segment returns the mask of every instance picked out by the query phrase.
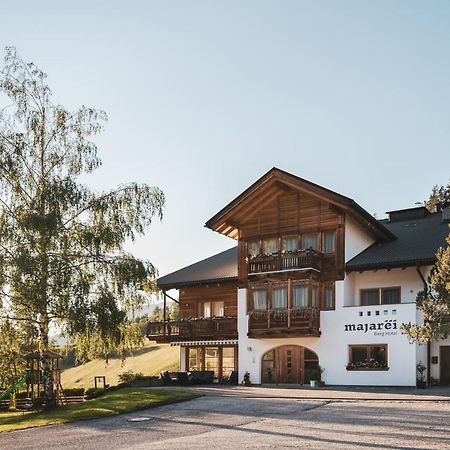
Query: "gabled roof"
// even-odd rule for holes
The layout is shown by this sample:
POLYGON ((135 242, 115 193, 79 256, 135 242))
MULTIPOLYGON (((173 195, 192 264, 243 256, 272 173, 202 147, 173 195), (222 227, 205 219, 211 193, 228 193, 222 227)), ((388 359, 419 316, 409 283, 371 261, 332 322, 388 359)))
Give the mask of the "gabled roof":
POLYGON ((160 288, 165 290, 188 286, 222 282, 232 282, 237 281, 238 264, 237 255, 237 247, 235 247, 183 268, 158 279, 157 283, 160 288))
POLYGON ((340 194, 306 180, 274 167, 210 219, 206 222, 205 226, 222 234, 237 239, 239 222, 250 211, 262 208, 280 195, 286 188, 299 192, 303 192, 320 200, 328 202, 341 209, 351 216, 359 223, 376 237, 378 241, 390 241, 396 238, 393 234, 370 214, 353 200, 340 194))
MULTIPOLYGON (((385 220, 379 221, 388 229, 398 237, 395 241, 374 244, 369 247, 346 263, 346 269, 348 272, 384 268, 404 267, 420 265, 431 265, 435 263, 436 259, 436 252, 439 247, 447 247, 446 238, 450 231, 448 222, 442 222, 442 214, 439 212, 413 219, 399 220, 392 222, 385 220)), ((403 210, 407 212, 410 210, 403 210)))

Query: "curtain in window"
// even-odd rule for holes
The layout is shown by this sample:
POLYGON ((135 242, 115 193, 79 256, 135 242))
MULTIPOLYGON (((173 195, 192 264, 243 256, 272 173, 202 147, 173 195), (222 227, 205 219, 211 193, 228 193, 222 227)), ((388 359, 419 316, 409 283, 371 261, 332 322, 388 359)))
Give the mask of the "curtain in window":
POLYGON ((263 251, 265 254, 269 254, 276 253, 279 251, 278 246, 278 238, 269 238, 263 240, 263 251))
POLYGON ((205 318, 211 317, 211 302, 206 302, 202 304, 204 305, 203 306, 202 317, 206 317, 205 318))
POLYGON ((379 303, 379 291, 377 290, 366 290, 361 292, 361 305, 363 306, 374 305, 378 305, 379 303))
POLYGON ((303 307, 307 307, 308 305, 308 287, 306 286, 293 286, 292 295, 292 307, 297 308, 303 307))
POLYGON ((265 289, 257 289, 253 290, 253 306, 255 310, 266 310, 267 308, 267 290, 265 289))
POLYGON ((383 304, 395 304, 400 303, 400 289, 396 288, 394 289, 383 289, 382 292, 383 304))
POLYGON ((286 309, 287 307, 287 288, 285 287, 274 287, 272 290, 272 308, 275 309, 286 309))
POLYGON ((283 249, 286 251, 296 251, 298 248, 298 240, 297 236, 290 236, 288 237, 284 237, 283 240, 283 249))
POLYGON ((325 301, 324 308, 327 309, 333 309, 334 307, 334 293, 333 288, 325 288, 325 301))
POLYGON ((318 307, 319 305, 318 292, 318 288, 316 287, 312 287, 311 292, 311 306, 314 307, 318 307))
POLYGON ((305 235, 303 238, 303 245, 305 249, 313 248, 311 249, 316 250, 317 250, 317 235, 315 234, 313 235, 305 235))
POLYGON ((260 252, 259 245, 259 241, 252 241, 248 243, 248 252, 250 256, 257 256, 260 252))
POLYGON ((333 231, 328 231, 323 234, 323 252, 329 253, 335 251, 335 232, 333 231))
POLYGON ((222 301, 215 301, 217 302, 212 302, 212 316, 219 317, 223 317, 224 315, 224 302, 222 301))

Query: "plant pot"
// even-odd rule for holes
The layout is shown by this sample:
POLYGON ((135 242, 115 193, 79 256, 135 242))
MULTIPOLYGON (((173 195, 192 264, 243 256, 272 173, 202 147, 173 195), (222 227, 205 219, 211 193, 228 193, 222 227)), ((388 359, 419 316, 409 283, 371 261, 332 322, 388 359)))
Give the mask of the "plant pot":
POLYGON ((310 380, 310 386, 313 388, 317 387, 316 386, 316 382, 317 384, 316 380, 310 380))
POLYGON ((416 387, 419 389, 425 389, 426 387, 426 381, 422 380, 417 380, 416 383, 416 387))

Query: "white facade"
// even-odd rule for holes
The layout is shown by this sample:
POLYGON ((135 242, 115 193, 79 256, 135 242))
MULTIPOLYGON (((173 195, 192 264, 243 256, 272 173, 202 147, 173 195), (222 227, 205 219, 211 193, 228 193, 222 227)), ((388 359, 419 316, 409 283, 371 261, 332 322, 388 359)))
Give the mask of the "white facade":
MULTIPOLYGON (((298 345, 313 351, 318 355, 320 365, 324 370, 322 378, 326 384, 337 385, 415 386, 416 382, 416 365, 420 361, 427 365, 427 355, 426 346, 410 343, 400 330, 401 323, 418 323, 421 319, 418 314, 415 303, 416 295, 423 287, 423 282, 416 268, 381 270, 347 274, 344 280, 335 283, 335 310, 320 312, 320 337, 271 338, 257 339, 248 338, 247 289, 238 289, 239 370, 240 378, 248 370, 252 383, 261 384, 262 358, 266 352, 277 347, 287 345, 298 345), (387 355, 388 369, 378 370, 347 370, 350 345, 382 345, 387 345, 387 355), (360 289, 381 288, 401 287, 401 303, 371 306, 360 306, 360 289)), ((372 244, 374 240, 351 219, 346 221, 345 240, 345 260, 346 262, 372 244)), ((431 368, 433 377, 438 378, 438 364, 431 368)), ((438 353, 439 349, 437 344, 432 346, 432 352, 438 353)), ((427 276, 430 267, 422 268, 422 273, 427 276)))

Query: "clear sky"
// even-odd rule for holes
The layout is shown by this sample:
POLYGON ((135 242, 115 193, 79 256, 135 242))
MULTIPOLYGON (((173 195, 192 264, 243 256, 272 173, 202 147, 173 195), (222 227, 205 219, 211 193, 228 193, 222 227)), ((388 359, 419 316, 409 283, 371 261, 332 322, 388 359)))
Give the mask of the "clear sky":
POLYGON ((160 186, 168 197, 164 220, 150 228, 147 235, 133 246, 135 254, 152 260, 162 275, 234 245, 233 241, 202 227, 208 219, 274 165, 352 198, 381 219, 385 211, 409 207, 426 198, 434 184, 446 184, 450 177, 450 1, 194 1, 19 1, 0 0, 0 46, 15 45, 24 59, 33 61, 48 73, 56 101, 72 109, 81 104, 103 108, 110 118, 105 132, 97 139, 104 164, 87 182, 99 191, 127 181, 138 181, 160 186))

